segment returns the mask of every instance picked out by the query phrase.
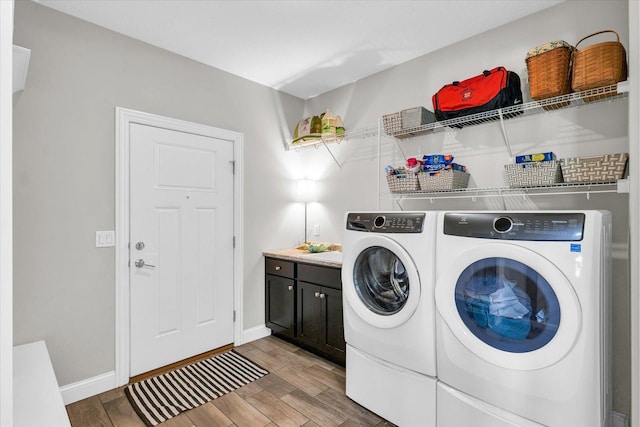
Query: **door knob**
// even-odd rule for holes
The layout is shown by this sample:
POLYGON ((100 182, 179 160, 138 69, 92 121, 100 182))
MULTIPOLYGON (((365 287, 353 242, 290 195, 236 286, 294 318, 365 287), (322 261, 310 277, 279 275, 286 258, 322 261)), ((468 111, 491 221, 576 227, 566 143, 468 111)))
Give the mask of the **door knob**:
POLYGON ((144 260, 142 259, 137 259, 134 263, 134 265, 138 268, 148 267, 149 268, 155 268, 155 266, 154 265, 146 264, 144 260))

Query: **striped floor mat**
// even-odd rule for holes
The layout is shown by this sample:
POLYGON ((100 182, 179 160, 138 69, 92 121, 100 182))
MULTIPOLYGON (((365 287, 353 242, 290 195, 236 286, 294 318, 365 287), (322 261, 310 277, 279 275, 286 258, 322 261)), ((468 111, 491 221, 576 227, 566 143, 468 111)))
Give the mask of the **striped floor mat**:
POLYGON ((124 391, 131 404, 143 421, 149 426, 154 426, 180 414, 226 394, 264 376, 269 372, 232 350, 172 371, 127 386, 124 391))

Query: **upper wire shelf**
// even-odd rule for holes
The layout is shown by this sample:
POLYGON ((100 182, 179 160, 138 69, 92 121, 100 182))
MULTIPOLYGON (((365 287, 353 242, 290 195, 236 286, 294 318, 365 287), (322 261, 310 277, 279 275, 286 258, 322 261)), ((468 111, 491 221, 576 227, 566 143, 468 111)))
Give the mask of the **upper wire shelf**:
POLYGON ((416 127, 403 129, 389 134, 394 137, 407 137, 426 132, 444 128, 460 128, 465 126, 476 125, 492 121, 521 116, 526 116, 564 109, 627 97, 629 90, 629 82, 625 81, 617 84, 559 96, 537 101, 533 101, 517 105, 447 120, 434 122, 416 127))
MULTIPOLYGON (((392 132, 390 136, 399 138, 412 136, 430 131, 447 128, 460 128, 471 125, 476 125, 500 119, 505 140, 510 156, 512 155, 509 143, 504 126, 504 119, 521 116, 527 116, 589 104, 627 97, 629 90, 629 83, 625 81, 617 84, 564 95, 539 101, 535 101, 457 118, 435 122, 412 128, 406 128, 396 132, 392 132)), ((340 169, 342 166, 330 149, 328 145, 334 143, 338 144, 344 141, 358 138, 362 139, 376 136, 380 136, 381 128, 379 121, 377 124, 350 130, 341 135, 322 135, 315 139, 285 144, 287 150, 297 150, 301 148, 324 146, 340 169)))
POLYGON ((341 135, 331 134, 322 135, 317 138, 307 140, 295 143, 290 143, 286 146, 288 150, 295 150, 306 147, 315 147, 332 143, 340 143, 349 139, 373 137, 378 135, 378 124, 350 130, 341 135))

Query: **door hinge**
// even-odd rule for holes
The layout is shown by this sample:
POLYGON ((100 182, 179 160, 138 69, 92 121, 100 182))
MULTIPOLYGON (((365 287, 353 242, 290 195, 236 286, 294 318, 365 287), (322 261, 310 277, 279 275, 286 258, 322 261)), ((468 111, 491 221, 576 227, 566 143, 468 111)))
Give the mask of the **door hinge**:
POLYGON ((233 310, 233 322, 237 321, 236 320, 236 312, 237 311, 233 310))
POLYGON ((233 243, 233 247, 235 250, 236 246, 236 238, 237 237, 233 236, 233 241, 232 245, 233 243))
POLYGON ((228 162, 232 165, 232 174, 235 174, 235 168, 236 162, 235 160, 232 160, 228 162))

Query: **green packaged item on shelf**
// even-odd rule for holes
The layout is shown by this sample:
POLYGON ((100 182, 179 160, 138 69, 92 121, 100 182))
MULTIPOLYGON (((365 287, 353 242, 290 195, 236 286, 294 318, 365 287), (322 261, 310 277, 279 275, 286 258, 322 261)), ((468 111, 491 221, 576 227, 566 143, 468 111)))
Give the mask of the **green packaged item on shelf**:
POLYGON ((310 116, 302 119, 298 122, 295 128, 294 133, 294 140, 291 142, 294 144, 306 140, 317 139, 321 137, 321 121, 319 116, 310 116))
POLYGON ((329 109, 327 109, 321 119, 321 134, 336 134, 336 119, 333 115, 332 111, 329 109))

